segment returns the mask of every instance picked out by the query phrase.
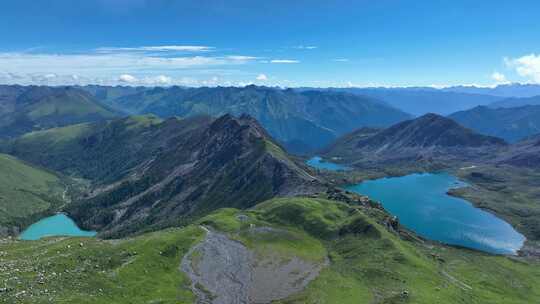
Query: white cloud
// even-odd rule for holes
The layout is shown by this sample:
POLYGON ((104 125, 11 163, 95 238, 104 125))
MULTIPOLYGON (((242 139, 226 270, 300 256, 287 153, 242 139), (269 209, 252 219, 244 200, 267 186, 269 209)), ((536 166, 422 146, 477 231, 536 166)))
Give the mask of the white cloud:
POLYGON ((206 46, 181 45, 166 45, 164 46, 152 46, 130 47, 105 47, 97 48, 96 51, 104 53, 117 52, 183 52, 200 52, 211 51, 215 49, 214 47, 206 46))
POLYGON ((226 58, 231 60, 238 61, 249 61, 258 59, 258 57, 251 56, 237 55, 229 55, 231 56, 226 56, 226 58))
POLYGON ((163 57, 124 53, 108 54, 39 54, 17 53, 0 53, 0 65, 3 70, 10 72, 40 72, 44 73, 53 70, 53 73, 66 73, 81 70, 86 72, 95 71, 121 70, 155 69, 160 70, 170 70, 203 66, 222 65, 243 63, 245 61, 233 60, 221 57, 191 56, 163 57))
POLYGON ((221 83, 219 77, 215 76, 214 76, 207 80, 202 80, 200 84, 204 86, 208 86, 213 87, 211 86, 216 86, 221 83))
POLYGON ((57 75, 53 73, 49 73, 42 76, 47 79, 52 79, 57 77, 57 75))
POLYGON ((166 75, 138 74, 124 74, 109 76, 90 77, 73 74, 58 74, 54 77, 45 73, 22 74, 18 73, 6 73, 0 71, 0 84, 43 85, 87 85, 91 84, 106 85, 118 85, 145 86, 168 86, 172 85, 193 86, 199 86, 204 85, 209 82, 203 78, 197 78, 184 76, 172 77, 166 75))
POLYGON ((333 59, 333 61, 338 62, 347 62, 350 60, 346 58, 335 58, 337 59, 333 59))
POLYGON ((132 75, 128 74, 123 74, 118 77, 118 81, 125 84, 135 85, 150 86, 164 86, 171 85, 175 83, 181 82, 183 81, 178 81, 168 76, 164 75, 149 76, 141 77, 136 77, 132 75))
POLYGON ((163 75, 157 75, 159 76, 151 77, 147 77, 143 79, 142 84, 157 85, 168 85, 172 83, 173 81, 173 79, 171 77, 163 75))
POLYGON ((295 46, 292 48, 296 49, 300 49, 311 50, 319 48, 316 46, 310 46, 298 45, 300 46, 295 46))
POLYGON ((129 83, 134 83, 138 81, 139 80, 135 77, 129 74, 121 74, 118 79, 120 82, 129 83))
POLYGON ((295 64, 301 62, 297 60, 281 59, 275 59, 270 61, 271 63, 280 64, 295 64))
POLYGON ((196 75, 211 73, 213 74, 242 73, 229 67, 253 63, 258 57, 242 55, 222 56, 185 56, 155 53, 125 52, 119 51, 112 53, 93 52, 84 54, 58 54, 15 52, 0 52, 0 83, 11 84, 44 84, 48 85, 99 84, 137 83, 143 85, 155 85, 184 84, 196 85, 193 79, 203 83, 202 77, 196 75), (136 80, 125 78, 121 79, 117 76, 124 74, 141 76, 136 80))
POLYGON ((264 81, 268 80, 268 77, 264 74, 260 74, 255 78, 260 81, 264 81))
POLYGON ((524 56, 517 58, 503 58, 507 66, 514 69, 521 76, 527 78, 533 82, 540 83, 540 54, 536 55, 537 54, 532 54, 524 56))
POLYGON ((492 73, 491 78, 497 82, 498 83, 504 83, 508 82, 505 75, 501 73, 497 72, 493 72, 495 73, 492 73))

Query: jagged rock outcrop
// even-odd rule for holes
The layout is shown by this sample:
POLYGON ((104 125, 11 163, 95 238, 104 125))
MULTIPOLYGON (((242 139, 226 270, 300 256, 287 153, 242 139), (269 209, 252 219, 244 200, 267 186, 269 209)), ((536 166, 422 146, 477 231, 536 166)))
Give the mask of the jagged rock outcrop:
MULTIPOLYGON (((243 115, 239 119, 227 114, 217 119, 206 121, 196 127, 174 119, 164 122, 164 130, 170 130, 171 125, 183 123, 184 127, 177 137, 167 131, 168 139, 160 145, 149 158, 142 161, 120 180, 94 189, 93 193, 68 209, 69 213, 86 227, 101 231, 102 236, 116 236, 143 230, 181 224, 188 218, 198 216, 223 207, 247 208, 275 196, 287 196, 311 193, 322 188, 318 179, 310 174, 304 166, 293 161, 253 118, 243 115)), ((151 135, 157 139, 163 137, 159 131, 151 135)))

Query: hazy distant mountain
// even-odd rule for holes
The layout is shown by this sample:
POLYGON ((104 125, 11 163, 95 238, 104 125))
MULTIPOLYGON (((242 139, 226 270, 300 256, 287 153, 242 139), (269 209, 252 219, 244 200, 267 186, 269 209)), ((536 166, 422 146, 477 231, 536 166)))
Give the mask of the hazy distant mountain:
POLYGON ((458 86, 442 89, 443 91, 464 93, 473 94, 482 94, 503 97, 530 97, 540 95, 540 85, 536 84, 521 84, 518 83, 514 84, 509 84, 499 85, 493 88, 486 87, 466 86, 458 86))
POLYGON ((529 105, 540 105, 540 96, 532 96, 534 97, 512 98, 506 98, 489 104, 489 107, 494 108, 504 108, 519 107, 529 105))
POLYGON ((19 86, 0 86, 0 138, 6 138, 18 136, 27 132, 84 122, 99 121, 110 119, 117 116, 118 114, 101 103, 90 94, 80 89, 67 87, 19 86))
POLYGON ((123 95, 117 98, 104 100, 112 107, 131 113, 151 113, 164 117, 180 116, 185 117, 204 114, 216 117, 228 113, 238 117, 243 114, 248 114, 257 119, 268 131, 271 135, 286 146, 290 151, 302 152, 322 147, 341 135, 363 126, 382 127, 410 118, 408 114, 368 97, 339 92, 328 92, 312 91, 298 92, 294 90, 253 86, 241 87, 189 88, 178 87, 143 89, 134 94, 123 95))
MULTIPOLYGON (((152 89, 148 87, 119 86, 110 86, 90 85, 77 87, 83 90, 88 92, 101 101, 114 107, 116 105, 114 101, 122 97, 131 95, 146 91, 152 89)), ((126 108, 118 109, 117 110, 132 114, 137 114, 130 112, 130 108, 126 108)))
POLYGON ((310 193, 320 187, 318 180, 309 173, 303 164, 298 164, 278 145, 254 119, 246 116, 235 118, 229 114, 216 119, 208 117, 195 117, 184 119, 171 118, 163 121, 151 116, 132 117, 101 123, 86 124, 35 132, 11 142, 7 150, 23 159, 76 176, 84 177, 93 181, 93 191, 68 208, 69 213, 89 228, 98 229, 105 235, 119 235, 151 228, 180 224, 187 217, 197 216, 222 207, 247 208, 272 197, 310 193))
POLYGON ((435 114, 427 114, 418 118, 402 122, 380 131, 376 132, 372 130, 360 130, 345 136, 346 140, 340 139, 326 152, 326 156, 341 157, 361 163, 393 162, 406 161, 437 160, 466 160, 484 155, 490 151, 507 145, 504 140, 494 137, 482 135, 464 127, 452 120, 435 114))
POLYGON ((428 113, 436 113, 442 115, 447 115, 454 112, 471 108, 480 105, 486 105, 491 103, 500 99, 500 97, 486 95, 446 91, 430 88, 419 87, 417 88, 333 88, 329 90, 345 92, 366 96, 384 101, 388 105, 418 116, 428 113))
POLYGON ((459 123, 480 133, 488 135, 500 137, 510 142, 514 142, 534 134, 540 133, 540 105, 530 105, 511 108, 494 108, 483 106, 476 107, 470 110, 457 112, 449 116, 459 123))

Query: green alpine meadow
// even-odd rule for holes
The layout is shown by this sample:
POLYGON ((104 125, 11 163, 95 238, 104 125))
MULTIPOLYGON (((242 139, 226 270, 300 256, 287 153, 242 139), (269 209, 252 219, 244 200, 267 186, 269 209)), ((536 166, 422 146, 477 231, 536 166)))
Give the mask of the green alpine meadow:
POLYGON ((0 2, 0 304, 527 304, 540 303, 540 52, 539 1, 409 1, 85 0, 8 0, 0 2))

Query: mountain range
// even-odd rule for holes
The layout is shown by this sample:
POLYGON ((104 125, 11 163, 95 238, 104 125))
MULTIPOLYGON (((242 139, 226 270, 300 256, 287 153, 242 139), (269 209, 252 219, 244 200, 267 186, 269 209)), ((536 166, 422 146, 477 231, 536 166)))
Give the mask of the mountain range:
MULTIPOLYGON (((215 117, 228 113, 238 117, 245 113, 257 119, 268 132, 290 152, 302 154, 308 153, 326 146, 341 136, 361 127, 384 128, 412 117, 406 112, 421 115, 432 110, 441 115, 450 114, 450 118, 483 134, 499 136, 510 142, 514 142, 537 132, 538 113, 532 108, 516 108, 521 106, 538 104, 538 97, 509 98, 491 95, 489 90, 476 91, 458 87, 442 89, 424 88, 393 88, 285 89, 255 86, 241 87, 189 88, 179 87, 157 88, 121 86, 111 87, 94 85, 74 87, 0 86, 0 138, 11 138, 33 131, 85 122, 103 121, 126 115, 143 114, 155 114, 162 118, 207 115, 215 117), (497 110, 502 107, 509 110, 497 110)), ((533 91, 536 87, 531 85, 512 88, 533 91)), ((499 86, 494 92, 511 88, 499 86)))
POLYGON ((538 96, 526 97, 520 97, 522 98, 514 97, 506 98, 492 103, 488 105, 489 107, 494 108, 505 108, 520 107, 528 105, 540 105, 540 95, 536 95, 538 96))
POLYGON ((338 88, 324 89, 333 91, 346 92, 361 96, 367 96, 384 102, 384 103, 408 113, 419 116, 429 113, 434 113, 442 115, 447 115, 457 111, 464 110, 480 105, 486 105, 501 99, 500 97, 482 94, 445 91, 432 88, 424 88, 420 87, 418 88, 338 88))
POLYGON ((247 114, 258 120, 276 140, 285 145, 289 151, 302 153, 322 147, 341 135, 363 126, 382 127, 410 118, 410 115, 372 98, 345 93, 312 91, 298 92, 294 90, 265 87, 251 85, 246 87, 184 88, 180 87, 158 88, 88 87, 84 88, 113 108, 132 114, 155 114, 164 118, 176 116, 185 117, 200 115, 220 116, 228 113, 238 117, 243 114, 247 114))
POLYGON ((19 86, 6 86, 4 85, 0 87, 0 138, 12 138, 34 130, 39 130, 79 123, 83 122, 102 121, 116 117, 120 114, 109 108, 100 102, 90 94, 83 90, 70 87, 19 86))
MULTIPOLYGON (((422 239, 402 225, 376 201, 336 187, 367 168, 437 163, 462 167, 464 163, 487 164, 487 172, 502 168, 532 168, 539 145, 537 137, 510 146, 502 139, 480 134, 440 115, 432 114, 397 122, 387 127, 374 123, 381 118, 361 116, 367 113, 402 113, 379 101, 344 93, 284 90, 250 87, 236 90, 219 88, 214 91, 196 89, 180 103, 176 103, 177 94, 188 94, 186 88, 117 88, 112 91, 102 87, 93 87, 115 113, 131 104, 156 114, 122 116, 61 126, 55 125, 0 142, 0 158, 0 236, 13 235, 39 218, 62 210, 84 229, 98 230, 98 238, 49 237, 38 241, 20 241, 1 237, 0 294, 7 302, 35 302, 144 303, 350 303, 455 303, 519 303, 540 297, 534 288, 540 278, 536 261, 520 257, 493 256, 422 239), (263 109, 259 116, 288 120, 291 110, 316 116, 311 125, 331 125, 342 133, 360 120, 376 127, 362 127, 337 139, 323 154, 350 163, 358 170, 326 174, 305 165, 303 158, 290 155, 256 119, 239 111, 220 114, 214 107, 232 110, 237 106, 252 110, 263 109), (172 105, 177 105, 181 118, 167 112, 172 105), (304 113, 291 105, 310 107, 304 113), (129 100, 139 94, 145 97, 129 100), (346 120, 357 115, 359 120, 346 120)), ((531 203, 517 204, 512 201, 509 207, 492 209, 501 215, 513 208, 532 217, 517 222, 535 242, 536 212, 525 212, 531 203)), ((464 171, 492 186, 489 175, 469 165, 464 171)), ((297 136, 303 135, 308 129, 300 128, 297 136)), ((474 187, 475 194, 485 190, 474 187)))
MULTIPOLYGON (((457 86, 441 88, 427 87, 374 87, 358 88, 354 87, 346 88, 324 88, 316 90, 328 91, 347 92, 362 96, 372 97, 405 112, 418 116, 428 113, 434 113, 442 115, 448 115, 455 112, 462 111, 479 106, 508 107, 532 104, 538 104, 538 97, 540 94, 540 85, 530 84, 505 84, 492 87, 462 86, 457 86)), ((309 90, 315 90, 312 88, 301 88, 300 91, 309 90)))
POLYGON ((457 112, 447 116, 456 121, 462 125, 472 129, 483 134, 500 137, 509 142, 516 142, 529 136, 540 133, 540 105, 525 105, 516 107, 497 107, 479 106, 469 110, 457 112))
POLYGON ((530 84, 511 83, 507 84, 502 84, 492 87, 466 86, 456 86, 440 89, 443 91, 455 92, 471 94, 478 94, 496 96, 500 97, 521 98, 531 97, 540 95, 540 85, 536 84, 530 84))
POLYGON ((153 116, 130 117, 99 123, 89 123, 34 132, 9 142, 5 150, 20 158, 74 177, 82 177, 91 181, 91 186, 67 210, 71 216, 88 228, 99 230, 102 236, 117 236, 140 231, 180 224, 189 217, 196 217, 222 207, 247 208, 261 201, 277 196, 286 196, 311 193, 321 187, 321 182, 309 173, 309 169, 290 158, 287 154, 253 118, 243 115, 237 118, 227 114, 216 119, 206 116, 199 116, 182 119, 172 118, 161 120, 153 116))

